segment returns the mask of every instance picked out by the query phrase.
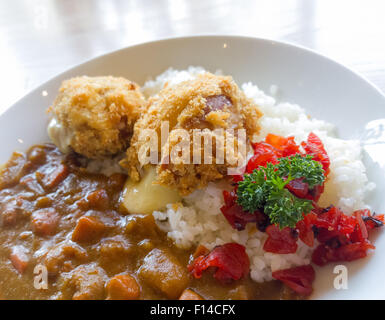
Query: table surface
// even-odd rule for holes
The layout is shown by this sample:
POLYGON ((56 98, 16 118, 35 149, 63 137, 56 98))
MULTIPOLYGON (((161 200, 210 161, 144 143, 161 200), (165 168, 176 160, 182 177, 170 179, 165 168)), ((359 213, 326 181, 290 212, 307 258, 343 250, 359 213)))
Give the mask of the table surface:
POLYGON ((363 75, 383 91, 385 91, 385 0, 379 0, 169 0, 14 0, 10 1, 2 0, 0 4, 0 86, 2 90, 0 113, 22 96, 43 82, 73 66, 96 56, 121 48, 135 44, 167 37, 203 34, 223 34, 252 36, 286 41, 313 49, 341 63, 363 75))

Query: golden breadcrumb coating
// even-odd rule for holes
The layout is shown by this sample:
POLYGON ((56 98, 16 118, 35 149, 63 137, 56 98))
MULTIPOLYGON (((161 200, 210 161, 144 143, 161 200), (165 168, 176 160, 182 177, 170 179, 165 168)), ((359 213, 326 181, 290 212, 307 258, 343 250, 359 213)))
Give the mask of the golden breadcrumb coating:
MULTIPOLYGON (((157 95, 149 99, 147 108, 135 125, 130 147, 127 151, 127 158, 120 163, 128 169, 131 179, 140 180, 140 172, 142 167, 139 161, 143 156, 141 149, 142 144, 141 132, 146 129, 152 129, 156 131, 160 147, 161 127, 163 121, 168 121, 170 133, 163 147, 163 154, 159 154, 159 158, 169 155, 169 151, 180 142, 180 136, 177 129, 184 129, 189 133, 191 143, 190 148, 190 160, 192 160, 193 154, 192 142, 194 129, 204 130, 204 136, 213 137, 213 159, 212 164, 203 164, 168 163, 157 164, 157 183, 179 189, 180 194, 185 195, 198 188, 205 187, 208 182, 223 178, 229 167, 237 167, 237 164, 231 163, 226 158, 222 164, 216 164, 216 146, 222 147, 220 138, 215 130, 220 129, 245 129, 247 136, 247 145, 254 134, 258 134, 260 128, 258 122, 262 114, 256 104, 249 100, 229 76, 217 76, 210 73, 199 75, 196 79, 183 82, 172 87, 165 86, 157 95)), ((240 144, 235 133, 233 137, 236 145, 240 144)), ((204 152, 202 148, 194 150, 199 154, 204 152)), ((225 154, 227 150, 223 150, 225 154)))
POLYGON ((52 113, 57 122, 70 134, 69 145, 76 152, 90 158, 101 158, 115 154, 127 148, 133 131, 133 127, 141 112, 142 108, 146 102, 137 84, 121 77, 104 76, 96 77, 91 77, 83 76, 70 79, 63 82, 56 99, 48 111, 52 113))

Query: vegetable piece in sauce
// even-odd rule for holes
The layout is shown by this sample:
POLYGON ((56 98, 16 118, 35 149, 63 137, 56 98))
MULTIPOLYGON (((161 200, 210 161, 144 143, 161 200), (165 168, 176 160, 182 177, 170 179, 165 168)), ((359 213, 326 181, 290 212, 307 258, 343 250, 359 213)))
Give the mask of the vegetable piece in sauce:
POLYGON ((107 292, 107 300, 134 300, 139 298, 140 294, 140 288, 135 278, 128 274, 120 274, 122 275, 117 275, 110 279, 106 286, 107 292))
POLYGON ((72 270, 74 264, 81 263, 85 263, 89 258, 87 251, 79 245, 69 240, 65 240, 61 242, 48 249, 45 253, 42 260, 43 264, 47 267, 49 274, 53 276, 56 276, 62 272, 68 271, 67 267, 72 270))
POLYGON ((109 205, 109 197, 107 193, 104 189, 99 189, 88 194, 86 198, 78 201, 77 204, 82 210, 87 210, 92 209, 102 211, 108 209, 109 205))
POLYGON ((11 157, 8 161, 3 167, 0 172, 0 189, 5 188, 13 185, 17 183, 23 176, 25 172, 27 161, 25 155, 19 152, 14 152, 11 157))
POLYGON ((28 266, 29 259, 28 257, 26 248, 20 245, 17 245, 13 247, 9 258, 13 266, 17 271, 18 273, 23 274, 27 268, 28 266))
POLYGON ((195 278, 200 278, 205 270, 212 267, 216 268, 214 275, 214 277, 221 282, 227 282, 233 280, 239 280, 248 274, 250 270, 250 265, 249 258, 246 253, 244 246, 236 243, 229 243, 216 247, 208 254, 197 257, 188 267, 189 270, 195 278))
POLYGON ((105 225, 100 221, 96 218, 91 216, 84 216, 79 219, 75 228, 72 235, 72 241, 79 242, 87 242, 96 240, 102 235, 105 230, 105 225))
POLYGON ((143 263, 139 269, 138 272, 139 277, 143 280, 150 286, 166 295, 170 299, 175 299, 179 297, 181 293, 186 287, 189 281, 188 273, 186 272, 185 267, 181 265, 175 256, 166 250, 154 249, 144 258, 143 263))
POLYGON ((50 236, 55 234, 60 218, 59 214, 57 213, 55 209, 51 208, 42 209, 35 211, 32 215, 31 223, 32 225, 32 229, 34 233, 40 236, 50 236))
POLYGON ((105 284, 107 277, 105 271, 94 263, 83 265, 81 265, 70 271, 71 272, 62 273, 58 282, 58 286, 60 291, 59 299, 86 300, 97 300, 104 299, 105 295, 105 284))
POLYGON ((182 294, 179 298, 179 300, 204 300, 201 296, 192 290, 190 289, 185 289, 182 294))
POLYGON ((69 173, 68 167, 64 164, 60 164, 55 168, 53 168, 50 172, 46 172, 42 181, 43 186, 47 188, 51 188, 55 187, 67 177, 69 173))

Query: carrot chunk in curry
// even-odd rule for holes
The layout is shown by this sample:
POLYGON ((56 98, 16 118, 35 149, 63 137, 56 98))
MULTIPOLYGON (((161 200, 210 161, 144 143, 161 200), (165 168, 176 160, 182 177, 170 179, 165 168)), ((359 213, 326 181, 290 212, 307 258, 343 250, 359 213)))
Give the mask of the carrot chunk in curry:
POLYGON ((106 288, 107 288, 108 300, 131 300, 138 299, 140 295, 140 288, 135 278, 128 274, 122 274, 114 277, 109 281, 106 288))
POLYGON ((92 241, 98 238, 102 235, 105 230, 105 225, 100 221, 96 218, 91 216, 84 216, 79 219, 75 228, 72 235, 72 241, 79 242, 85 242, 92 241))

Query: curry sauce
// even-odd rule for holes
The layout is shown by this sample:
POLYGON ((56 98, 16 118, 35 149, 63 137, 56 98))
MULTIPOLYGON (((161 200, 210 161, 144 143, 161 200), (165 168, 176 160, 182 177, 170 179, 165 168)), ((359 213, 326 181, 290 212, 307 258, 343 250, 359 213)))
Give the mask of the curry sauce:
POLYGON ((296 298, 292 291, 276 281, 258 284, 248 278, 223 284, 214 279, 209 271, 200 279, 193 279, 186 268, 193 250, 178 249, 157 226, 152 215, 128 214, 121 204, 122 190, 127 177, 123 174, 115 174, 109 177, 103 175, 88 173, 80 164, 79 158, 76 154, 64 155, 52 144, 32 146, 26 154, 15 152, 1 171, 0 186, 0 291, 1 299, 179 299, 201 298, 206 299, 289 299, 296 298), (46 287, 41 285, 44 278, 38 278, 46 272, 46 287))

